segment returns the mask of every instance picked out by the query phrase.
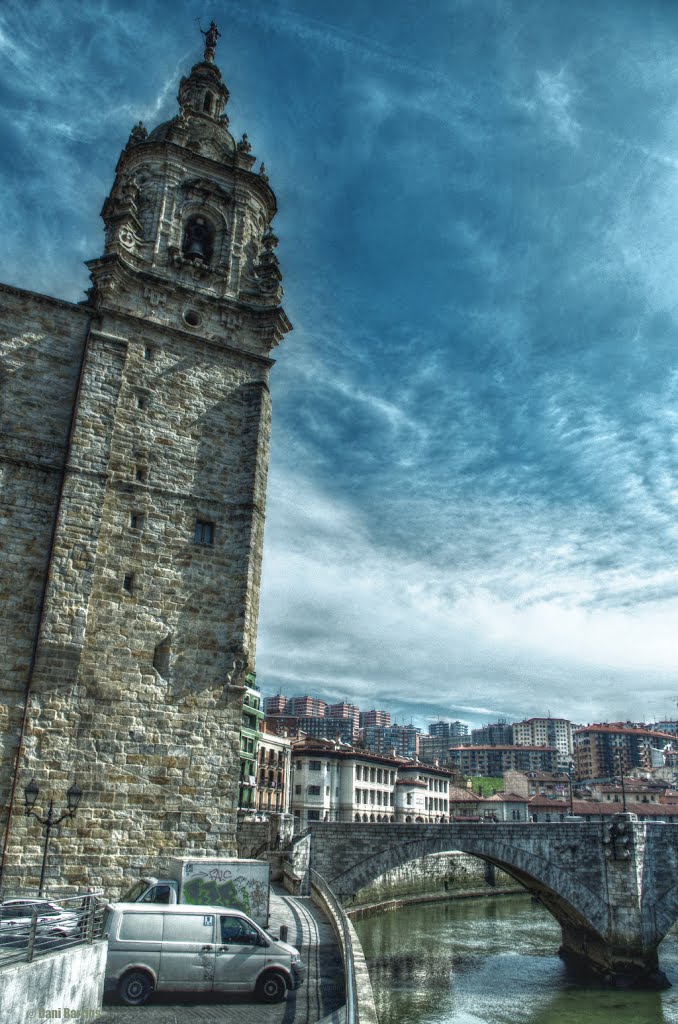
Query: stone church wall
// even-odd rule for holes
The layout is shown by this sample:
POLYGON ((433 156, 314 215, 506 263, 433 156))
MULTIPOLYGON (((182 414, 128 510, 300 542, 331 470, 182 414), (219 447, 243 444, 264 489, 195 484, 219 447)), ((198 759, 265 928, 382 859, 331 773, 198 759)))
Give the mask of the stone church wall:
MULTIPOLYGON (((125 324, 115 323, 91 331, 66 475, 27 730, 22 785, 34 774, 42 789, 64 794, 74 777, 84 791, 81 810, 54 841, 53 857, 67 863, 64 882, 105 886, 108 893, 145 868, 157 869, 158 859, 192 849, 211 854, 234 853, 241 691, 227 684, 235 650, 255 651, 258 587, 249 564, 260 564, 270 415, 266 363, 166 331, 146 329, 143 337, 121 337, 125 324), (214 524, 214 542, 204 545, 195 543, 196 519, 214 524)), ((40 834, 33 822, 14 816, 13 843, 32 845, 40 834)), ((38 848, 24 860, 39 866, 38 848)))
POLYGON ((25 692, 38 620, 67 448, 72 408, 76 393, 80 363, 91 313, 70 304, 0 285, 0 640, 0 827, 4 829, 11 772, 14 763, 25 692))

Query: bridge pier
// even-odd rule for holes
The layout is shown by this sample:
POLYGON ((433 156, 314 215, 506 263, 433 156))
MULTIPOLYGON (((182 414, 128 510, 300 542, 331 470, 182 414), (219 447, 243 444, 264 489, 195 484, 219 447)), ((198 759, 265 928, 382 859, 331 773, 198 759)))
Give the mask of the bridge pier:
POLYGON ((558 953, 574 977, 596 978, 613 987, 624 988, 648 988, 660 990, 670 987, 670 983, 659 965, 657 947, 645 948, 637 944, 619 944, 608 941, 589 929, 561 923, 562 943, 558 953))

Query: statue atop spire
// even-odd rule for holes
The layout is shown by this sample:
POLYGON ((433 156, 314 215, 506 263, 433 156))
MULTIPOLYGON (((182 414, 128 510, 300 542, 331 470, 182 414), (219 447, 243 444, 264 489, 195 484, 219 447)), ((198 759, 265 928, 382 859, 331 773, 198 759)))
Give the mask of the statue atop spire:
POLYGON ((217 41, 221 34, 215 22, 211 21, 208 31, 200 29, 201 33, 205 38, 205 44, 204 59, 206 63, 214 63, 215 52, 217 41))

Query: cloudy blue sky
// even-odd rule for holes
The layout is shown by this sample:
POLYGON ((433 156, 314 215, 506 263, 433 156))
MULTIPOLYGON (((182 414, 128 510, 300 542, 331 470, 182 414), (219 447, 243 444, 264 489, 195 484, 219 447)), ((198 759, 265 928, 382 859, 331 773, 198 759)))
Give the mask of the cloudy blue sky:
POLYGON ((0 279, 77 302, 88 282, 82 261, 102 252, 101 204, 110 187, 118 154, 137 119, 151 126, 174 114, 177 81, 202 54, 196 19, 217 21, 222 34, 216 57, 231 92, 232 133, 247 132, 278 196, 285 307, 295 328, 278 351, 273 377, 274 425, 257 670, 263 692, 312 693, 392 710, 399 720, 423 725, 439 716, 479 722, 551 713, 579 722, 630 717, 649 720, 676 715, 678 590, 678 4, 654 0, 273 0, 223 2, 5 0, 0 8, 0 279))

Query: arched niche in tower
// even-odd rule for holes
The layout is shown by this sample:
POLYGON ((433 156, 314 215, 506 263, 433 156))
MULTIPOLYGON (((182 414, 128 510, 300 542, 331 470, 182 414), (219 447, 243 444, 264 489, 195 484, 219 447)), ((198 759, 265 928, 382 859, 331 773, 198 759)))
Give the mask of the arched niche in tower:
POLYGON ((211 263, 213 258, 215 229, 209 219, 202 215, 196 214, 187 218, 184 224, 182 236, 182 254, 186 259, 199 260, 207 264, 211 263))
POLYGON ((230 234, 227 216, 219 196, 216 201, 207 199, 203 193, 199 199, 195 195, 188 197, 180 213, 180 236, 176 241, 183 258, 220 272, 224 271, 228 263, 228 241, 230 234))

